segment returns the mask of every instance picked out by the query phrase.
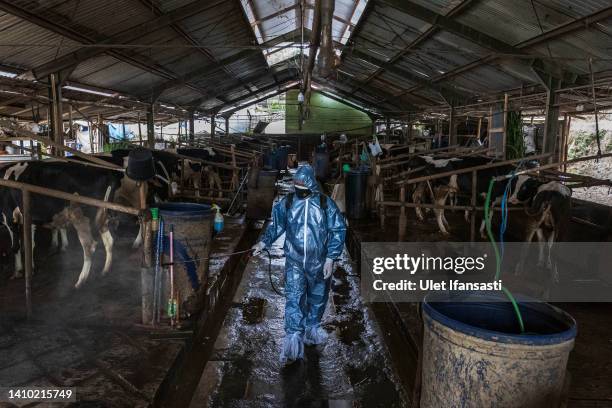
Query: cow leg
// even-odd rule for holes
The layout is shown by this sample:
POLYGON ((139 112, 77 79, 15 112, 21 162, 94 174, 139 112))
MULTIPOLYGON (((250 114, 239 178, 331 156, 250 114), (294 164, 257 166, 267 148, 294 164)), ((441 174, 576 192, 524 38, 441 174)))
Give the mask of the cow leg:
POLYGON ((142 223, 139 223, 139 231, 137 236, 134 241, 132 245, 132 248, 135 249, 139 248, 142 244, 143 239, 142 228, 142 223))
POLYGON ((560 283, 560 278, 558 268, 556 262, 553 265, 552 258, 552 250, 555 240, 556 231, 553 229, 550 234, 548 238, 548 256, 547 265, 552 271, 552 278, 554 283, 560 283))
POLYGON ((83 264, 81 272, 74 288, 78 288, 88 279, 92 264, 92 257, 96 248, 96 243, 93 238, 90 225, 89 219, 83 215, 79 207, 64 210, 70 212, 69 218, 76 231, 83 250, 83 264))
MULTIPOLYGON (((448 195, 448 189, 445 187, 436 187, 435 192, 435 196, 434 203, 437 205, 445 205, 448 195)), ((435 208, 434 211, 435 216, 438 227, 441 233, 445 235, 450 234, 444 224, 445 217, 444 216, 444 210, 435 208)))
POLYGON ((105 250, 105 261, 104 268, 101 275, 105 275, 109 272, 112 265, 113 255, 113 248, 114 240, 110 231, 108 227, 108 223, 104 224, 101 229, 101 235, 103 243, 105 250))
MULTIPOLYGON (((419 204, 423 201, 422 200, 424 189, 424 184, 422 183, 418 183, 412 195, 412 200, 415 204, 419 204)), ((421 208, 419 207, 415 207, 415 209, 416 215, 419 221, 423 221, 424 219, 423 213, 421 208)))
MULTIPOLYGON (((483 218, 481 222, 480 231, 480 235, 482 239, 487 239, 486 226, 487 218, 486 219, 483 215, 483 218)), ((490 205, 489 215, 488 218, 488 222, 491 223, 493 217, 495 205, 495 201, 492 201, 490 205)))
POLYGON ((59 229, 61 240, 61 249, 60 247, 61 252, 66 252, 67 249, 69 244, 67 231, 68 230, 64 227, 59 228, 59 229))
MULTIPOLYGON (((21 255, 21 245, 19 249, 15 255, 15 270, 13 274, 10 279, 17 279, 23 277, 23 272, 24 268, 21 255)), ((35 236, 36 226, 32 224, 31 228, 32 234, 32 270, 35 267, 34 260, 35 236)), ((34 271, 31 272, 34 273, 34 271)))
POLYGON ((519 259, 516 265, 515 270, 515 275, 519 275, 524 269, 525 262, 527 257, 529 247, 533 237, 536 233, 539 228, 537 222, 534 223, 532 220, 528 220, 527 223, 526 235, 525 240, 522 244, 519 259))
POLYGON ((192 180, 193 186, 195 190, 195 195, 196 197, 200 197, 200 181, 197 179, 201 176, 200 175, 199 173, 194 173, 192 176, 192 180))
POLYGON ((51 248, 54 249, 58 249, 59 247, 59 229, 57 228, 53 228, 51 231, 51 248))
POLYGON ((537 228, 536 233, 538 244, 538 259, 537 266, 541 268, 544 264, 544 243, 545 239, 544 234, 541 228, 537 228))
POLYGON ((13 274, 10 279, 17 279, 23 277, 23 269, 24 269, 21 256, 21 247, 16 253, 14 258, 15 262, 15 270, 13 274))

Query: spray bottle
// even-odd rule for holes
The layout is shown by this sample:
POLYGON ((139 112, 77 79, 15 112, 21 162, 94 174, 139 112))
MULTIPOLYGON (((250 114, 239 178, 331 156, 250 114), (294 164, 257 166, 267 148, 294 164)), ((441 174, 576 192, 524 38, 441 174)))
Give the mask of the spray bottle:
POLYGON ((219 233, 223 230, 224 224, 224 218, 220 211, 222 209, 216 204, 212 204, 212 209, 216 210, 216 213, 214 219, 214 231, 217 235, 219 233))

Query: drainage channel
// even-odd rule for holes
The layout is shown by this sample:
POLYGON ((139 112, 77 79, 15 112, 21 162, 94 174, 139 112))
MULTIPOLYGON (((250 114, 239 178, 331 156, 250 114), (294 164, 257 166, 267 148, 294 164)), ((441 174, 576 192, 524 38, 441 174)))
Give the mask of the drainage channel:
MULTIPOLYGON (((192 343, 186 350, 182 360, 182 364, 174 372, 169 374, 154 403, 155 407, 188 407, 193 394, 207 362, 210 358, 214 349, 214 344, 227 313, 233 305, 232 299, 242 279, 243 273, 249 261, 250 254, 246 253, 231 258, 226 265, 227 270, 225 274, 227 281, 222 284, 223 288, 218 296, 218 303, 214 313, 200 318, 200 322, 205 321, 200 327, 192 343)), ((249 223, 236 248, 237 252, 250 248, 256 241, 261 231, 261 223, 249 223)))

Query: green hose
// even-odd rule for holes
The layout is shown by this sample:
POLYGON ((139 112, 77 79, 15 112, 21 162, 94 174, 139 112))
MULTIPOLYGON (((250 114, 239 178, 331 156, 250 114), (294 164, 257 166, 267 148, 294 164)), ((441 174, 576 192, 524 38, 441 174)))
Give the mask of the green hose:
MULTIPOLYGON (((491 229, 491 220, 489 217, 489 211, 493 186, 495 182, 495 178, 491 178, 488 188, 485 204, 484 213, 486 230, 490 241, 494 249, 496 260, 496 269, 495 280, 500 279, 501 273, 501 267, 502 259, 491 229)), ((504 293, 508 298, 512 304, 515 313, 519 324, 521 333, 525 332, 524 324, 519 307, 515 299, 509 290, 502 285, 502 289, 504 293)))

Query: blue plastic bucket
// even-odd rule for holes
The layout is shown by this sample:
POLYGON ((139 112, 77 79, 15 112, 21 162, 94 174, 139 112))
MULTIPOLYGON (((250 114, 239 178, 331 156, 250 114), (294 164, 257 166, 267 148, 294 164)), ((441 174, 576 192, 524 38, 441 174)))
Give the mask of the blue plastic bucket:
POLYGON ((203 300, 197 298, 200 289, 206 287, 213 226, 213 212, 210 205, 191 203, 172 202, 159 204, 159 213, 164 221, 164 249, 165 263, 169 258, 169 233, 172 227, 174 234, 174 257, 175 263, 174 267, 175 287, 178 291, 181 304, 179 309, 189 314, 196 313, 203 300))
POLYGON ((451 297, 445 294, 434 294, 427 296, 423 304, 423 317, 425 325, 423 344, 421 407, 461 406, 466 407, 498 406, 503 407, 559 407, 565 377, 567 362, 577 332, 575 320, 567 313, 549 304, 530 301, 519 301, 519 306, 525 326, 526 333, 521 335, 512 305, 504 296, 496 293, 474 293, 451 297))

